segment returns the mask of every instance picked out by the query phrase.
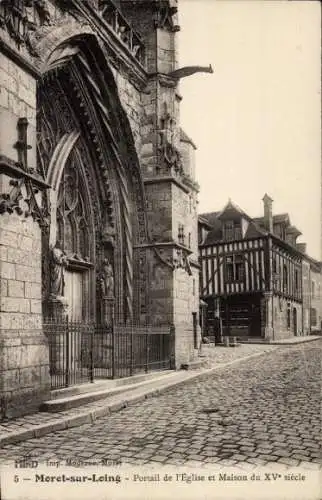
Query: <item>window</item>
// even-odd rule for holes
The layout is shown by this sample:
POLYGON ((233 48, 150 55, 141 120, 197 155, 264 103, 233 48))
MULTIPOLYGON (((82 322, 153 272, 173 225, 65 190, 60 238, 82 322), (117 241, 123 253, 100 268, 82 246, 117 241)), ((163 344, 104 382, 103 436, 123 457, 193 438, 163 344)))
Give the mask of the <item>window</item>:
POLYGON ((243 256, 241 255, 236 255, 235 258, 236 277, 236 280, 239 281, 243 281, 244 277, 244 267, 243 256))
POLYGON ((234 238, 235 239, 237 240, 242 238, 242 230, 240 225, 235 225, 234 238))
POLYGON ((311 283, 311 295, 312 299, 315 298, 315 283, 313 280, 311 283))
POLYGON ((311 308, 310 311, 311 322, 311 326, 315 327, 316 325, 317 327, 317 312, 315 308, 311 308))
POLYGON ((287 328, 290 329, 291 325, 291 313, 290 304, 288 304, 287 307, 287 328))
POLYGON ((181 245, 184 245, 185 243, 185 242, 184 225, 180 224, 179 223, 178 230, 178 240, 181 245))
POLYGON ((234 281, 234 270, 233 257, 226 257, 226 273, 227 281, 230 282, 234 281))
POLYGON ((298 291, 299 289, 299 274, 298 270, 295 270, 295 290, 298 291))
POLYGON ((224 239, 227 240, 233 240, 234 232, 234 225, 233 221, 226 221, 224 224, 224 239))
POLYGON ((285 240, 286 238, 286 233, 285 226, 283 225, 281 225, 281 236, 280 234, 281 239, 285 240))
POLYGON ((223 239, 228 241, 237 240, 242 238, 242 229, 240 224, 236 223, 233 222, 235 221, 227 221, 224 223, 223 230, 223 239))
POLYGON ((284 292, 286 292, 288 288, 288 271, 287 266, 285 263, 283 266, 283 286, 284 292))
POLYGON ((243 255, 234 255, 230 256, 226 256, 226 272, 227 282, 239 281, 243 281, 244 277, 244 262, 243 255))

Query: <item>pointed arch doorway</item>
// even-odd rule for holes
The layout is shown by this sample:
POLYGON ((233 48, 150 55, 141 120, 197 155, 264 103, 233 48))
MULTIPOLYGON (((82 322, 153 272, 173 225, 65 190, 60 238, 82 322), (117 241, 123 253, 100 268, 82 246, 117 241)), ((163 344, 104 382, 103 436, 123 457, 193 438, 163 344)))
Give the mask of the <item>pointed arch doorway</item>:
MULTIPOLYGON (((137 247, 147 241, 147 227, 143 182, 130 126, 126 114, 121 105, 113 75, 95 38, 89 35, 84 37, 79 36, 66 40, 52 52, 47 63, 45 76, 39 86, 38 147, 40 167, 43 175, 51 186, 50 199, 51 224, 47 251, 63 243, 63 252, 68 254, 68 265, 64 266, 64 295, 68 295, 68 311, 77 318, 84 317, 95 321, 102 318, 102 294, 115 299, 115 317, 121 322, 141 321, 143 310, 146 315, 149 292, 146 286, 146 269, 139 264, 145 261, 137 247), (73 198, 72 181, 75 185, 79 182, 82 189, 82 200, 73 198), (80 304, 80 300, 72 301, 77 297, 90 297, 89 303, 80 304), (88 238, 90 245, 87 253, 80 245, 85 245, 88 238), (87 273, 89 280, 82 280, 87 273), (78 165, 73 173, 73 165, 78 165)), ((44 297, 51 294, 50 271, 44 264, 44 297)))
MULTIPOLYGON (((105 370, 104 376, 109 376, 111 369, 111 336, 106 330, 93 338, 90 328, 84 333, 84 325, 98 325, 114 312, 116 321, 120 327, 114 339, 120 336, 118 354, 124 357, 121 376, 129 375, 128 349, 133 323, 147 320, 149 297, 145 244, 147 240, 146 215, 143 182, 130 126, 119 99, 116 84, 103 54, 94 37, 76 37, 61 44, 50 56, 46 72, 38 87, 38 144, 39 170, 51 187, 47 201, 51 222, 49 232, 43 234, 43 294, 45 307, 52 311, 56 309, 73 319, 73 346, 67 346, 58 338, 59 347, 53 346, 52 369, 61 368, 61 358, 76 367, 74 373, 90 377, 89 358, 95 356, 93 367, 105 370)), ((148 344, 148 335, 144 329, 137 332, 143 343, 137 346, 141 370, 148 361, 143 361, 146 352, 152 353, 148 344)), ((168 347, 168 338, 164 338, 162 332, 149 341, 160 342, 156 356, 164 359, 163 339, 168 347)), ((81 381, 76 377, 73 383, 81 381)), ((69 370, 63 366, 65 374, 69 370)))
POLYGON ((62 293, 66 300, 66 312, 73 321, 87 321, 90 317, 90 305, 95 299, 92 286, 95 251, 95 234, 93 217, 90 197, 87 191, 82 166, 77 157, 77 142, 68 158, 63 170, 57 194, 56 223, 56 240, 67 258, 66 265, 64 271, 62 293))

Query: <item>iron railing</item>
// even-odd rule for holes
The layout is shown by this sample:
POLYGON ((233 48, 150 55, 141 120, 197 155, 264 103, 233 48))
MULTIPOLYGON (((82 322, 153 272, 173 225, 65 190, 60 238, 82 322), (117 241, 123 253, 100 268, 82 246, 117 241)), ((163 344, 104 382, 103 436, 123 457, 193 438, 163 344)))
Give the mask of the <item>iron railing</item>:
POLYGON ((67 318, 59 321, 51 319, 44 322, 44 330, 48 339, 50 363, 51 387, 55 389, 91 382, 99 378, 118 378, 130 376, 142 372, 169 369, 171 364, 171 354, 173 350, 174 329, 171 325, 158 326, 150 325, 120 324, 116 323, 108 324, 98 324, 72 321, 67 318))

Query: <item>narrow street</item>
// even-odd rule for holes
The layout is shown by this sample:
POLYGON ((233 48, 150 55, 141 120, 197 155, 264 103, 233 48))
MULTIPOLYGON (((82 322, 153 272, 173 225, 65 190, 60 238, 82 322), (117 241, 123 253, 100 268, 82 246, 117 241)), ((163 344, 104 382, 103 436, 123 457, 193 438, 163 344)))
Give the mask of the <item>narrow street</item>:
POLYGON ((157 464, 198 465, 215 463, 225 465, 244 464, 248 467, 276 462, 282 467, 301 466, 310 469, 319 469, 321 462, 321 430, 320 407, 321 383, 321 340, 302 345, 284 346, 248 361, 244 361, 214 373, 211 377, 176 388, 165 394, 127 408, 110 416, 102 418, 93 424, 59 432, 13 445, 5 446, 1 452, 1 463, 28 455, 41 462, 59 460, 63 465, 68 459, 77 462, 99 462, 105 459, 109 462, 140 465, 153 463, 157 464))

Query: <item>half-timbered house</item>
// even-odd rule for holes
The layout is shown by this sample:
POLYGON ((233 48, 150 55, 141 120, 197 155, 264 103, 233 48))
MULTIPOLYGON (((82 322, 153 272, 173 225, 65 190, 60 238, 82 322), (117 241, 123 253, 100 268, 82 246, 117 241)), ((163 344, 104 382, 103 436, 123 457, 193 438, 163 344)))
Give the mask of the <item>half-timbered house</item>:
MULTIPOLYGON (((279 339, 309 333, 310 328, 304 328, 303 313, 303 262, 309 262, 310 258, 304 253, 301 244, 297 244, 297 238, 301 233, 297 228, 291 225, 288 214, 272 215, 272 199, 266 194, 263 199, 264 205, 264 217, 252 218, 230 200, 222 211, 203 214, 199 217, 200 293, 202 302, 207 304, 204 325, 204 334, 211 336, 214 332, 215 318, 220 318, 223 334, 244 338, 279 339)), ((321 273, 321 268, 317 262, 314 269, 321 273)))

